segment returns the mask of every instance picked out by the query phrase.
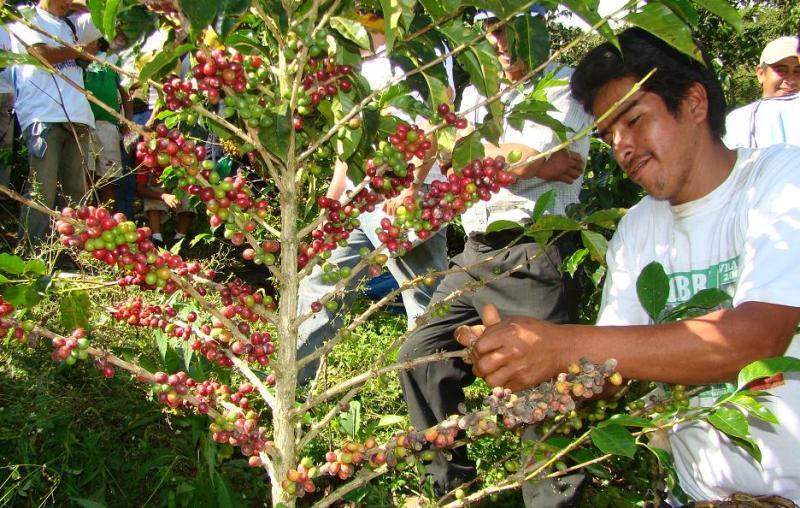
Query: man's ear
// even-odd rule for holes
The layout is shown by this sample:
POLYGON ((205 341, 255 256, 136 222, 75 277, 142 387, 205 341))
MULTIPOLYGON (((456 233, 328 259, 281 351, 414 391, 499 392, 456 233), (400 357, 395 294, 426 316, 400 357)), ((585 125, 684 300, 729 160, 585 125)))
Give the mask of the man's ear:
POLYGON ((758 80, 759 84, 763 86, 764 81, 765 77, 765 69, 764 65, 760 64, 759 64, 756 69, 756 76, 758 80))
POLYGON ((707 92, 704 86, 698 82, 694 82, 687 91, 687 93, 683 100, 684 106, 684 113, 696 123, 702 123, 706 121, 708 117, 708 110, 709 108, 707 92))

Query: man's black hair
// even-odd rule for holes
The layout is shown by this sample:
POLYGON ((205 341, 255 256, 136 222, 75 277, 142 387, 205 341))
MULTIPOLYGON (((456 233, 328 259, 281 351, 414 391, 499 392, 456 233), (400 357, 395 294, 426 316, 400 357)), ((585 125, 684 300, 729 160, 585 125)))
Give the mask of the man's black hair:
POLYGON ((692 84, 698 82, 705 88, 708 99, 708 121, 712 134, 720 140, 725 132, 725 117, 726 105, 724 95, 709 58, 697 41, 705 65, 677 50, 659 38, 640 28, 630 28, 619 34, 618 39, 621 50, 609 43, 605 43, 591 50, 579 63, 571 79, 572 96, 580 102, 588 113, 592 114, 592 107, 601 88, 613 80, 629 77, 639 81, 653 69, 657 68, 656 72, 642 85, 642 89, 659 95, 672 115, 677 115, 681 101, 685 98, 692 84))

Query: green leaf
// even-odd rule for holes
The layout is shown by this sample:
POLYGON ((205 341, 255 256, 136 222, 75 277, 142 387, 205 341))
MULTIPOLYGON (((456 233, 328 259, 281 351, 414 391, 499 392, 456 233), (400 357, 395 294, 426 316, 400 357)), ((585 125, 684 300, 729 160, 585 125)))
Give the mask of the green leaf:
MULTIPOLYGON (((346 126, 339 130, 336 137, 336 149, 338 153, 338 157, 343 160, 347 160, 356 150, 362 137, 362 127, 353 129, 346 126)), ((331 106, 335 122, 338 122, 355 108, 355 104, 349 95, 340 91, 331 101, 331 106)))
POLYGON ((351 401, 349 404, 349 408, 347 412, 341 414, 339 418, 339 422, 343 429, 352 439, 356 439, 358 433, 361 425, 360 417, 361 409, 361 404, 357 401, 351 401))
POLYGON ((272 125, 268 127, 263 127, 259 129, 259 138, 265 148, 275 155, 281 160, 285 160, 287 156, 289 148, 289 139, 292 127, 292 120, 285 114, 279 114, 274 117, 272 125))
POLYGON ((90 12, 91 17, 93 24, 97 27, 103 27, 104 18, 103 14, 105 7, 106 0, 88 0, 86 4, 90 12))
POLYGON ((554 189, 550 189, 541 195, 536 201, 531 216, 534 222, 538 221, 543 217, 546 212, 552 212, 554 208, 556 200, 555 191, 554 189))
POLYGON ((578 268, 583 261, 589 253, 588 249, 583 248, 575 251, 563 262, 562 267, 563 271, 567 272, 571 277, 573 277, 578 268))
POLYGON ((383 415, 379 420, 376 427, 384 427, 402 424, 406 421, 406 417, 398 415, 383 415))
POLYGON ((740 12, 736 8, 732 6, 729 0, 693 0, 699 5, 723 19, 727 23, 731 25, 737 32, 742 32, 742 21, 740 12))
POLYGON ((642 28, 662 39, 679 51, 701 62, 702 58, 699 49, 694 42, 690 27, 668 7, 659 3, 648 3, 638 12, 632 12, 625 16, 625 21, 642 28))
MULTIPOLYGON (((602 16, 598 13, 599 0, 560 0, 562 4, 591 26, 593 26, 602 20, 602 16)), ((606 21, 598 28, 598 32, 609 42, 619 48, 618 40, 614 32, 606 21)))
POLYGON ((625 214, 627 210, 620 208, 612 208, 610 209, 605 209, 597 211, 584 218, 583 222, 587 224, 593 224, 608 229, 614 229, 617 223, 625 214))
POLYGON ((168 339, 165 333, 162 330, 158 329, 153 334, 156 341, 156 344, 160 354, 162 360, 166 360, 167 350, 169 347, 168 339))
POLYGON ((662 265, 657 262, 652 262, 643 269, 636 282, 637 293, 640 303, 654 321, 657 321, 667 302, 669 295, 669 281, 662 265))
POLYGON ((106 508, 105 504, 91 500, 92 499, 71 497, 70 499, 80 506, 84 508, 106 508))
POLYGON ((667 6, 687 24, 690 26, 696 26, 699 20, 699 14, 693 5, 687 0, 660 0, 660 2, 667 6))
POLYGON ((762 453, 757 443, 751 438, 739 438, 730 436, 730 438, 733 444, 742 448, 750 454, 756 461, 760 462, 762 458, 762 453))
POLYGON ((3 284, 9 282, 9 279, 4 276, 5 275, 0 274, 0 284, 3 284))
POLYGON ((116 26, 118 14, 122 3, 120 0, 106 0, 106 4, 103 13, 103 20, 102 25, 97 25, 98 27, 102 27, 102 30, 105 35, 106 40, 111 41, 116 37, 116 26))
POLYGON ((434 19, 441 18, 446 16, 455 12, 461 7, 461 0, 420 0, 420 4, 422 4, 426 12, 434 19))
POLYGON ((7 253, 2 253, 0 256, 0 271, 15 275, 20 275, 24 273, 25 269, 25 261, 21 257, 12 255, 7 253))
POLYGON ((423 72, 421 73, 427 84, 429 93, 428 96, 428 102, 431 106, 430 114, 432 114, 435 108, 442 103, 449 103, 448 87, 438 78, 427 72, 423 72))
POLYGON ((38 259, 32 259, 25 262, 24 273, 28 273, 33 274, 39 276, 45 273, 47 268, 44 262, 38 259))
POLYGON ((396 96, 385 102, 385 105, 399 109, 413 118, 418 115, 427 116, 431 116, 431 109, 425 104, 410 94, 403 94, 405 95, 396 96))
POLYGON ((179 0, 180 7, 183 12, 189 19, 192 31, 197 34, 210 25, 214 20, 217 14, 220 2, 217 0, 179 0))
POLYGON ((508 26, 509 44, 512 51, 512 58, 524 61, 528 69, 534 69, 548 58, 550 51, 550 39, 546 24, 542 17, 525 14, 512 19, 508 26))
POLYGON ((16 307, 24 307, 29 308, 33 306, 41 300, 41 297, 36 289, 35 284, 19 284, 5 288, 2 294, 6 300, 16 307))
POLYGON ((454 169, 460 170, 472 161, 476 159, 482 159, 485 154, 483 145, 480 138, 476 132, 473 132, 458 141, 453 151, 452 164, 454 169))
POLYGON ((365 27, 357 21, 347 18, 339 16, 330 17, 330 26, 347 39, 353 42, 363 49, 370 49, 370 40, 369 35, 365 27))
POLYGON ((508 230, 519 229, 521 225, 517 222, 506 220, 498 220, 491 223, 487 226, 486 231, 488 233, 503 231, 508 230))
POLYGON ((176 64, 179 58, 193 47, 191 44, 183 44, 172 50, 165 50, 159 53, 151 60, 145 64, 139 74, 139 78, 140 82, 145 82, 149 79, 163 76, 167 74, 176 64))
POLYGON ((726 302, 731 300, 731 296, 721 289, 715 288, 707 288, 698 292, 687 301, 670 310, 669 314, 661 321, 670 321, 678 319, 682 319, 691 315, 691 311, 701 310, 705 311, 716 308, 726 302))
POLYGON ((223 0, 221 7, 219 10, 216 21, 214 25, 216 31, 222 39, 226 39, 229 34, 237 25, 240 21, 240 17, 247 12, 251 4, 251 0, 223 0))
POLYGON ((404 34, 406 29, 409 27, 414 16, 414 8, 416 4, 416 0, 380 0, 385 26, 385 31, 384 29, 386 54, 388 56, 393 51, 395 36, 404 34))
POLYGON ((775 357, 758 360, 746 366, 740 371, 737 382, 738 386, 738 390, 741 390, 754 380, 773 376, 777 374, 800 371, 800 359, 787 356, 775 357))
POLYGON ((47 67, 36 59, 31 55, 26 53, 24 54, 19 54, 4 50, 0 50, 0 67, 11 67, 15 65, 33 65, 43 69, 47 69, 47 67))
POLYGON ((748 393, 742 392, 737 392, 727 401, 747 411, 747 413, 751 416, 773 424, 779 424, 778 420, 772 412, 748 393))
POLYGON ((721 407, 708 416, 708 422, 724 434, 742 439, 749 439, 749 425, 745 416, 740 410, 723 407, 721 407))
POLYGON ((62 297, 59 302, 60 320, 63 327, 68 330, 79 328, 89 329, 89 312, 91 308, 91 302, 86 291, 71 291, 62 297))
POLYGON ((627 427, 646 428, 651 428, 655 426, 652 421, 646 418, 621 413, 612 415, 610 418, 601 422, 597 425, 600 429, 609 425, 619 425, 627 427))
POLYGON ((568 217, 559 215, 545 215, 527 229, 530 233, 541 231, 577 231, 581 229, 580 224, 574 220, 568 217))
POLYGON ((605 263, 605 257, 608 247, 608 241, 604 236, 596 232, 588 230, 582 230, 581 235, 582 243, 590 252, 592 259, 600 263, 605 263))
POLYGON ((523 122, 526 120, 549 128, 554 131, 561 141, 565 141, 567 136, 567 128, 558 120, 548 115, 548 111, 555 111, 555 109, 549 101, 531 98, 527 98, 515 106, 507 117, 511 126, 518 130, 523 130, 523 122))
POLYGON ((632 458, 635 454, 636 450, 636 441, 632 434, 623 426, 616 424, 611 424, 606 426, 596 428, 591 434, 592 441, 596 447, 606 454, 620 455, 632 458))

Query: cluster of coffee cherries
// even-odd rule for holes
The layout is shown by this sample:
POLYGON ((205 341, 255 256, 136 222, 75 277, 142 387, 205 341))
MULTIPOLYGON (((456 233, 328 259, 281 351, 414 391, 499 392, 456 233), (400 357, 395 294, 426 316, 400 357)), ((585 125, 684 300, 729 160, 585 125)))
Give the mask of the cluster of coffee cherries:
POLYGON ((352 82, 346 77, 352 74, 353 68, 349 65, 337 65, 334 57, 326 57, 321 59, 309 58, 307 63, 308 73, 302 78, 302 88, 298 93, 296 113, 301 116, 306 116, 314 112, 321 100, 335 96, 340 90, 347 94, 352 88, 352 82))
POLYGON ((210 104, 218 104, 224 87, 229 87, 237 94, 243 94, 248 89, 248 85, 256 86, 263 64, 262 58, 256 55, 246 57, 237 51, 231 54, 216 48, 209 55, 202 51, 197 51, 194 56, 197 63, 192 68, 192 76, 195 82, 174 76, 167 77, 163 84, 166 107, 174 112, 190 107, 199 101, 199 94, 204 95, 210 104))
POLYGON ((137 297, 128 301, 116 305, 112 314, 113 318, 119 321, 125 321, 128 325, 164 329, 170 324, 170 319, 177 317, 177 311, 170 305, 163 306, 150 304, 141 298, 137 297))
POLYGON ((94 361, 95 366, 100 370, 103 376, 107 379, 113 378, 116 372, 114 366, 110 363, 106 357, 96 357, 94 361))
POLYGON ((250 219, 240 215, 242 226, 236 224, 237 214, 244 214, 251 213, 257 217, 262 219, 268 216, 268 202, 263 199, 255 199, 246 178, 240 175, 222 178, 216 171, 209 170, 202 173, 203 178, 207 181, 208 185, 191 184, 186 188, 190 194, 198 196, 204 203, 209 220, 209 224, 215 228, 223 224, 228 224, 226 231, 230 230, 229 240, 234 233, 241 232, 253 233, 258 225, 250 219))
POLYGON ((313 479, 319 475, 319 471, 310 457, 304 457, 297 467, 289 470, 286 477, 281 483, 283 489, 290 495, 295 495, 300 498, 304 497, 307 493, 313 493, 316 489, 313 479))
MULTIPOLYGON (((458 129, 465 129, 468 125, 467 120, 463 117, 458 116, 455 112, 451 111, 450 107, 447 103, 442 103, 437 106, 437 112, 446 123, 451 126, 454 126, 458 129)), ((433 123, 438 123, 435 118, 433 123)))
POLYGON ((201 166, 205 169, 210 169, 214 164, 210 161, 205 161, 207 154, 207 150, 205 146, 188 139, 177 128, 169 129, 164 123, 158 123, 148 140, 143 140, 138 143, 136 149, 136 161, 156 176, 160 176, 166 168, 171 166, 175 171, 181 171, 181 176, 185 181, 178 187, 184 187, 195 182, 194 177, 199 173, 201 166))
POLYGON ((312 232, 312 239, 310 243, 302 243, 299 248, 298 259, 298 265, 302 268, 306 266, 309 261, 319 255, 323 259, 327 259, 335 248, 340 245, 345 245, 352 230, 360 226, 360 222, 358 218, 361 213, 373 211, 376 203, 381 199, 378 195, 366 189, 362 189, 354 197, 349 204, 342 206, 339 201, 323 196, 318 198, 317 203, 326 215, 322 225, 312 232))
POLYGON ((238 405, 246 408, 225 409, 209 426, 214 441, 218 443, 225 443, 235 447, 239 447, 242 454, 248 458, 248 464, 252 467, 262 467, 263 463, 260 457, 260 453, 273 444, 267 438, 267 432, 265 427, 259 425, 258 413, 254 410, 249 408, 246 395, 254 390, 251 384, 245 383, 232 393, 228 387, 215 382, 205 382, 204 385, 208 388, 199 387, 196 391, 199 399, 217 398, 217 400, 230 401, 236 400, 240 401, 238 405))
POLYGON ((119 279, 120 285, 138 285, 145 289, 160 288, 168 294, 178 289, 178 284, 170 278, 172 273, 182 276, 200 273, 200 265, 195 262, 187 264, 180 256, 164 251, 158 252, 150 239, 150 229, 145 227, 138 228, 121 213, 112 214, 103 207, 85 206, 77 210, 67 207, 61 212, 66 220, 59 220, 56 225, 62 245, 81 251, 87 251, 96 259, 124 270, 129 274, 119 279), (80 231, 75 227, 75 223, 80 224, 80 231))
POLYGON ((89 356, 88 349, 90 344, 84 328, 76 328, 69 337, 55 337, 52 341, 53 350, 51 354, 52 359, 57 362, 63 362, 67 365, 73 365, 79 360, 87 360, 89 356))
POLYGON ((381 221, 384 236, 379 236, 391 252, 396 252, 404 247, 403 241, 407 239, 408 230, 413 230, 420 239, 424 240, 437 231, 444 225, 462 213, 479 200, 489 201, 492 194, 516 182, 516 176, 506 170, 507 164, 502 155, 495 158, 475 159, 460 171, 449 175, 446 180, 435 180, 424 194, 414 199, 407 197, 396 212, 394 221, 381 221))
POLYGON ((567 415, 576 409, 576 400, 588 399, 602 392, 606 381, 616 384, 623 382, 616 370, 616 360, 610 359, 597 366, 584 358, 579 363, 568 366, 568 372, 559 374, 555 380, 545 382, 533 388, 516 394, 507 389, 496 387, 484 402, 493 414, 500 416, 505 426, 510 429, 524 424, 529 425, 560 415, 567 415))
POLYGON ((305 22, 297 26, 288 34, 284 56, 287 61, 293 61, 301 50, 307 49, 308 56, 312 58, 318 58, 328 53, 329 45, 326 39, 329 33, 327 29, 321 28, 312 32, 313 25, 305 22))
MULTIPOLYGON (((14 321, 7 317, 11 315, 14 311, 14 306, 0 295, 0 338, 5 337, 9 330, 12 330, 13 337, 22 343, 25 339, 25 330, 21 325, 17 325, 14 321)), ((29 326, 32 331, 33 328, 33 322, 31 322, 29 326)))

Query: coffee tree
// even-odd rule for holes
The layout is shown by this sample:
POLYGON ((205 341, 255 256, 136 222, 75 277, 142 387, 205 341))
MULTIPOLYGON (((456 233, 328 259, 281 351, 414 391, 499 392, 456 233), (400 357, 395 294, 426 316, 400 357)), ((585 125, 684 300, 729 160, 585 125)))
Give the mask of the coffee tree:
MULTIPOLYGON (((434 283, 443 273, 423 274, 360 313, 311 356, 297 358, 297 327, 317 311, 346 312, 339 303, 351 278, 379 275, 389 256, 402 255, 414 247, 409 233, 423 241, 473 205, 515 181, 511 168, 531 161, 484 157, 482 141, 498 142, 504 116, 543 122, 563 131, 548 115, 541 92, 550 80, 542 79, 529 98, 507 110, 499 99, 520 84, 540 80, 540 71, 551 60, 545 19, 530 13, 533 2, 474 0, 329 1, 205 0, 88 1, 95 24, 112 40, 132 43, 156 29, 169 33, 166 45, 155 55, 141 61, 139 71, 116 70, 158 91, 162 111, 151 129, 130 126, 143 136, 136 147, 138 171, 152 172, 177 193, 189 196, 220 236, 241 249, 243 259, 268 268, 275 293, 235 280, 217 281, 213 270, 154 246, 148 229, 102 207, 77 206, 51 212, 61 245, 129 291, 131 298, 103 310, 120 326, 140 327, 185 352, 183 370, 168 372, 121 359, 91 332, 84 307, 69 321, 35 313, 51 282, 40 262, 1 254, 0 335, 33 346, 40 338, 52 344, 52 360, 69 364, 91 359, 106 378, 127 370, 161 405, 207 415, 214 441, 234 445, 253 467, 265 469, 272 487, 272 504, 292 505, 303 496, 324 507, 379 475, 425 461, 471 441, 538 424, 544 430, 525 458, 506 457, 507 479, 467 494, 459 488, 439 503, 458 506, 545 476, 558 476, 616 456, 633 456, 643 437, 683 420, 715 416, 722 430, 747 423, 724 407, 736 398, 759 416, 758 402, 742 390, 707 408, 691 408, 685 387, 624 404, 625 387, 611 403, 588 401, 608 384, 621 385, 614 361, 567 365, 557 378, 519 394, 497 388, 487 395, 482 409, 455 415, 431 429, 406 429, 380 442, 374 438, 333 444, 325 457, 306 455, 312 443, 371 379, 424 363, 465 355, 445 352, 407 364, 391 364, 390 358, 407 334, 403 334, 376 362, 375 368, 336 385, 297 389, 298 369, 332 351, 383 305, 411 284, 434 283), (392 219, 382 221, 378 249, 364 252, 356 268, 334 266, 326 261, 360 224, 359 216, 412 185, 416 168, 435 158, 451 162, 453 171, 435 181, 427 192, 406 198, 392 219), (456 113, 443 64, 451 58, 485 98, 490 114, 482 125, 470 125, 456 113), (486 32, 506 26, 514 57, 523 60, 530 72, 516 83, 502 82, 500 62, 485 37, 486 32), (298 310, 298 283, 318 264, 336 286, 303 312, 298 310), (388 58, 405 72, 374 91, 360 74, 361 63, 370 58, 388 58), (356 188, 337 201, 323 195, 337 161, 347 163, 356 188), (224 151, 239 163, 235 175, 211 160, 209 147, 190 133, 198 126, 217 137, 224 151), (197 361, 235 372, 229 383, 208 374, 193 378, 187 373, 197 361), (472 22, 476 9, 491 10, 499 20, 484 28, 472 22), (181 76, 171 72, 180 60, 189 60, 191 73, 181 76), (303 418, 311 408, 328 408, 317 420, 303 418), (380 31, 386 45, 378 50, 369 34, 380 31), (556 432, 569 438, 554 442, 556 432), (619 413, 606 420, 606 410, 619 413)), ((737 12, 724 2, 697 0, 691 3, 653 2, 638 6, 635 0, 618 16, 652 31, 689 54, 693 49, 690 22, 697 7, 708 9, 737 27, 737 12)), ((585 246, 567 264, 602 263, 608 234, 621 213, 607 209, 577 219, 548 214, 545 196, 527 232, 544 245, 565 232, 579 232, 585 246)), ((547 12, 564 6, 612 41, 615 37, 593 1, 539 2, 547 12)), ((663 295, 664 273, 654 266, 639 282, 663 295)), ((2 54, 7 63, 38 65, 60 74, 34 53, 30 56, 2 54)), ((707 292, 682 311, 717 306, 724 296, 707 292)), ((23 13, 6 6, 2 11, 5 22, 27 23, 23 13)), ((430 308, 420 320, 447 312, 448 298, 430 308)), ((665 304, 667 296, 648 305, 657 319, 665 304)), ((587 132, 565 133, 563 147, 587 132)), ((664 465, 668 457, 650 447, 664 465)), ((789 364, 770 363, 775 372, 789 364)), ((741 387, 753 376, 744 372, 741 387)))

